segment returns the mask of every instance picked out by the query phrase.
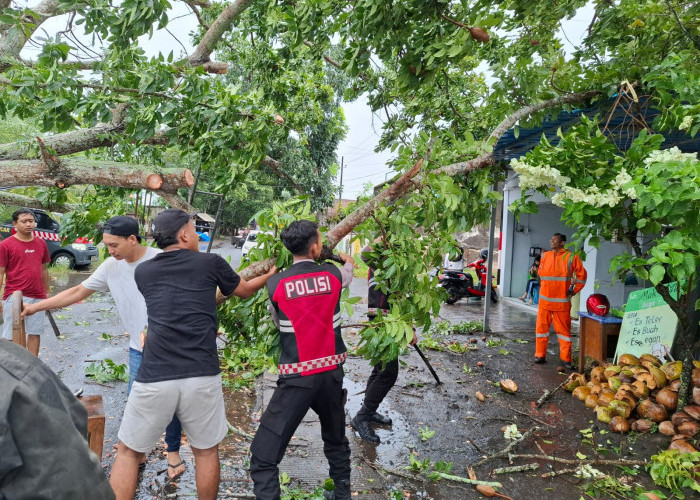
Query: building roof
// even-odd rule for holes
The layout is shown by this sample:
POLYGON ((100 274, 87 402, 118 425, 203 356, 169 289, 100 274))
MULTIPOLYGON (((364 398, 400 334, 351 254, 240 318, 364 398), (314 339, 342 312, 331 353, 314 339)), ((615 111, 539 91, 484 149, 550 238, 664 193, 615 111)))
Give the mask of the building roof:
POLYGON ((197 218, 198 218, 205 222, 213 223, 215 222, 215 218, 208 214, 204 212, 200 212, 196 214, 197 218))
MULTIPOLYGON (((541 125, 529 128, 515 127, 506 132, 500 139, 494 149, 494 155, 496 159, 506 161, 523 156, 539 144, 543 134, 552 145, 559 143, 558 129, 565 131, 571 126, 579 122, 583 113, 591 119, 598 113, 601 125, 604 129, 607 122, 606 134, 611 137, 620 150, 627 150, 638 133, 643 127, 632 117, 641 115, 650 126, 655 118, 660 114, 659 110, 649 106, 650 102, 644 98, 640 98, 638 103, 627 99, 624 104, 617 106, 609 121, 609 111, 616 101, 616 95, 612 98, 600 104, 570 111, 561 111, 557 116, 551 115, 545 118, 541 125)), ((682 151, 691 153, 700 151, 700 137, 693 138, 681 131, 662 132, 666 139, 662 145, 664 149, 676 146, 682 151)))

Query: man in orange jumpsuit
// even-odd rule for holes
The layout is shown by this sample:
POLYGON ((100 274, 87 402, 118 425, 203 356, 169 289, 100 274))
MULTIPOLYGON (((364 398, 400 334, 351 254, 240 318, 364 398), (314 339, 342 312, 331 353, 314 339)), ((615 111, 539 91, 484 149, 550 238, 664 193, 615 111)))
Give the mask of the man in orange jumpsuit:
POLYGON ((571 330, 570 301, 571 297, 580 291, 586 283, 587 273, 580 258, 564 248, 566 236, 556 232, 550 239, 550 245, 552 250, 543 254, 539 268, 540 282, 540 292, 538 313, 536 325, 536 340, 535 363, 545 363, 549 334, 550 325, 554 322, 554 328, 559 342, 561 363, 565 368, 573 369, 571 349, 571 330))

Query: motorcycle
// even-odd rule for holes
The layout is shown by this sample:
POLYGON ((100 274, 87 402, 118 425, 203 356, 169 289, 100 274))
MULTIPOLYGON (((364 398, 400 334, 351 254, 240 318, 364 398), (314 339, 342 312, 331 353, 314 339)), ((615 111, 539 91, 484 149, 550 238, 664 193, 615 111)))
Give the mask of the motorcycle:
MULTIPOLYGON (((445 270, 438 276, 439 286, 443 287, 448 295, 445 301, 448 304, 454 304, 460 299, 466 297, 484 297, 486 288, 486 268, 484 265, 485 259, 480 259, 467 266, 474 268, 479 282, 475 287, 474 280, 471 274, 463 271, 449 270, 445 270)), ((491 300, 494 304, 498 302, 497 288, 491 285, 491 300)))

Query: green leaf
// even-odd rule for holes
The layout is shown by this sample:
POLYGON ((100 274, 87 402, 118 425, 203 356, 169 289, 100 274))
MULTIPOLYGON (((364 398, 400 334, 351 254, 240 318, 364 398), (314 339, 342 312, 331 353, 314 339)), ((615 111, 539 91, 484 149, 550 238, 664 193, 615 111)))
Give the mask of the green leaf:
POLYGON ((649 271, 649 279, 654 286, 660 283, 663 279, 665 274, 665 270, 663 266, 659 264, 654 264, 649 271))

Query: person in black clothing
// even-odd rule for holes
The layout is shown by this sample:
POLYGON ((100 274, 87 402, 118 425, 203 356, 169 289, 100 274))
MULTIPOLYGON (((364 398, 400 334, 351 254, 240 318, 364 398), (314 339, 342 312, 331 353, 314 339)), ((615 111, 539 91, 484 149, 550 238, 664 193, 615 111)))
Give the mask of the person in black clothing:
POLYGON ((279 376, 276 389, 262 417, 251 447, 251 476, 254 482, 254 493, 257 499, 271 500, 280 498, 279 471, 278 466, 293 434, 310 407, 319 416, 325 455, 329 464, 329 476, 335 481, 335 491, 326 493, 326 497, 341 500, 350 500, 350 448, 345 433, 345 423, 343 379, 343 364, 346 358, 346 347, 341 336, 340 301, 341 288, 347 287, 352 282, 354 261, 350 255, 338 254, 344 263, 342 270, 330 263, 318 264, 313 260, 321 256, 322 240, 316 223, 305 220, 293 222, 281 232, 281 241, 293 255, 294 263, 288 269, 272 277, 267 284, 273 318, 279 330, 282 350, 278 366, 279 376))
MULTIPOLYGON (((379 444, 380 439, 370 425, 372 422, 391 426, 392 420, 388 417, 377 412, 378 407, 396 382, 398 375, 399 366, 398 357, 382 366, 381 364, 374 365, 366 387, 364 400, 361 408, 351 421, 351 425, 358 433, 363 440, 379 444)), ((377 317, 377 309, 388 312, 389 308, 388 296, 378 287, 374 277, 375 268, 367 257, 372 248, 368 246, 362 250, 362 260, 369 265, 368 278, 368 317, 371 322, 377 317)), ((418 343, 415 330, 411 345, 418 343)), ((378 238, 375 243, 382 240, 378 238)))
POLYGON ((218 445, 228 431, 224 405, 216 340, 217 331, 216 294, 218 287, 224 295, 234 295, 245 298, 256 292, 277 269, 273 266, 268 273, 248 281, 241 279, 223 258, 215 254, 198 253, 198 239, 192 215, 176 209, 167 209, 154 219, 152 230, 156 244, 165 251, 136 267, 134 279, 146 302, 148 317, 148 333, 145 340, 142 362, 129 396, 118 435, 121 442, 111 473, 110 482, 119 500, 131 499, 135 493, 139 462, 158 440, 175 413, 178 417, 191 445, 195 461, 197 493, 200 500, 213 500, 217 497, 220 471, 218 445))
POLYGON ((98 457, 90 450, 87 439, 87 413, 85 408, 58 378, 51 369, 26 349, 6 340, 0 340, 0 499, 27 500, 49 500, 60 499, 83 500, 113 500, 115 496, 103 471, 98 457))

